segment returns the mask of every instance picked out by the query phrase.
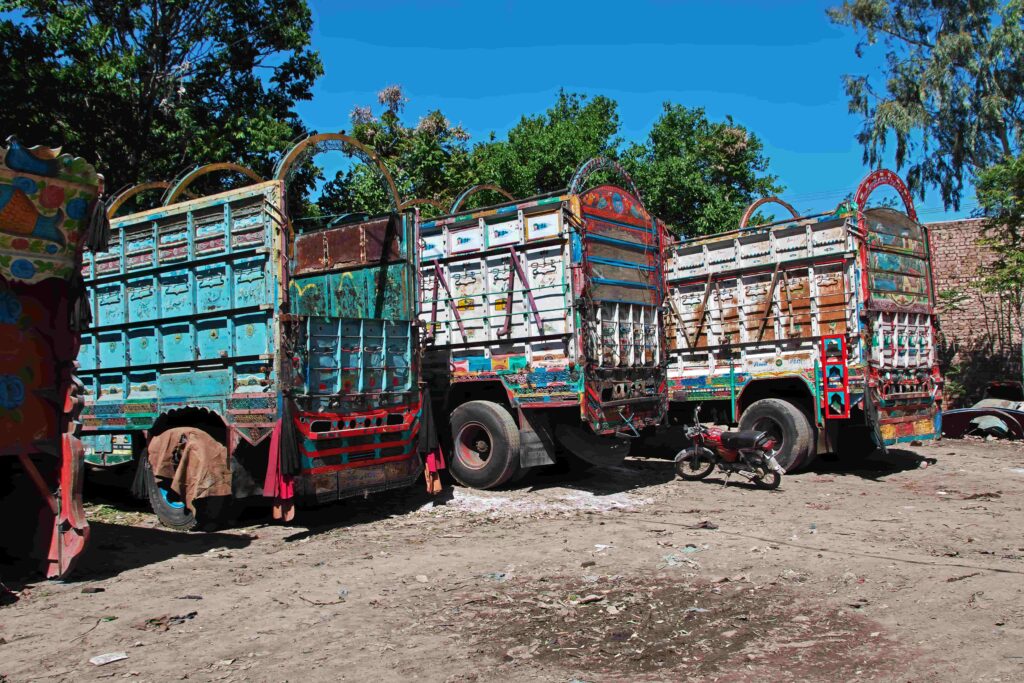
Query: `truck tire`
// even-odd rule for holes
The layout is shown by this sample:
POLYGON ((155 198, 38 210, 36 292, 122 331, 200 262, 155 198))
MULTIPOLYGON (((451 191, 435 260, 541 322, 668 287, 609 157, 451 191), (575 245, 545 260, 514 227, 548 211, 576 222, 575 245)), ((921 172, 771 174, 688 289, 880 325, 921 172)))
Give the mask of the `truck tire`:
POLYGON ((164 526, 179 531, 190 531, 198 525, 198 521, 194 513, 171 491, 159 482, 154 474, 148 457, 143 453, 139 465, 142 470, 148 498, 153 511, 164 526))
POLYGON ((781 399, 769 398, 756 401, 743 412, 739 422, 739 429, 765 431, 781 442, 773 453, 778 463, 787 473, 796 471, 808 460, 814 446, 812 427, 806 415, 798 406, 781 399))
POLYGON ((480 489, 489 489, 497 487, 510 480, 519 470, 519 430, 511 415, 502 406, 489 401, 475 400, 461 405, 453 411, 450 419, 453 439, 453 453, 450 469, 454 478, 465 486, 480 489))

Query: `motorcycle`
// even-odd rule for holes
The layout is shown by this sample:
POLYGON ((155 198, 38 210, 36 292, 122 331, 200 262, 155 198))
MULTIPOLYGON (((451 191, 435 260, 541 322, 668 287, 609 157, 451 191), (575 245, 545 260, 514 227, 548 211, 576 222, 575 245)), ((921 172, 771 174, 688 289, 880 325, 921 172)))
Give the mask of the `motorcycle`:
POLYGON ((766 432, 753 430, 743 431, 730 431, 704 425, 699 420, 700 408, 699 404, 694 411, 694 424, 686 429, 686 435, 692 444, 675 456, 675 469, 679 477, 688 481, 696 481, 706 478, 717 468, 726 474, 726 485, 732 473, 738 473, 760 488, 775 489, 779 486, 784 471, 772 455, 776 442, 766 432))

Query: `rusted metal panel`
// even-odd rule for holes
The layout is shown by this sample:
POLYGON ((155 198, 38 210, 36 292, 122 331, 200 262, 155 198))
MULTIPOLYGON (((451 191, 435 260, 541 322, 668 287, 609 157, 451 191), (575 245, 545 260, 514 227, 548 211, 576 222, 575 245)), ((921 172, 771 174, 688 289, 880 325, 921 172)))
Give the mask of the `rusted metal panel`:
POLYGON ((295 275, 301 275, 377 264, 381 262, 386 248, 386 262, 401 259, 399 216, 393 214, 364 222, 335 226, 298 235, 295 242, 295 275))

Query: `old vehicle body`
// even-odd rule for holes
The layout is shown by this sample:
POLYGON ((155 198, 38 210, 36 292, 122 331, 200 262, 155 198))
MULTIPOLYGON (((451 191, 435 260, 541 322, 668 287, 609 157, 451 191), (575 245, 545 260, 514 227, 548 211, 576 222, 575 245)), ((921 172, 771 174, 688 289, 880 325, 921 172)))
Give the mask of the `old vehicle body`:
POLYGON ((1019 439, 1024 438, 1024 390, 1020 381, 1010 380, 1000 380, 987 383, 983 398, 970 407, 943 411, 942 434, 953 439, 967 435, 988 436, 1000 438, 1019 439))
POLYGON ((683 420, 695 401, 717 401, 724 421, 738 421, 742 429, 765 429, 780 439, 778 460, 789 472, 809 463, 817 453, 859 443, 861 449, 939 437, 942 381, 935 352, 935 318, 927 233, 918 221, 904 183, 888 170, 869 174, 858 189, 854 206, 843 205, 834 213, 803 217, 707 237, 685 240, 669 247, 666 259, 668 302, 667 332, 669 392, 674 419, 683 420), (870 193, 882 183, 895 187, 904 199, 905 213, 889 208, 862 209, 870 193))
POLYGON ((106 225, 101 203, 102 179, 86 161, 44 147, 25 148, 11 137, 6 148, 0 148, 0 509, 5 520, 0 551, 14 561, 31 557, 43 560, 47 577, 66 576, 85 547, 90 532, 81 503, 83 452, 77 433, 82 388, 74 374, 74 362, 88 313, 81 305, 85 292, 78 272, 84 248, 103 249, 106 225))
POLYGON ((629 450, 623 438, 661 421, 666 408, 665 381, 661 339, 662 272, 660 254, 662 228, 644 209, 635 191, 604 184, 582 192, 582 184, 594 169, 609 167, 609 162, 595 160, 580 168, 567 191, 448 215, 421 223, 421 320, 425 329, 424 374, 440 416, 450 416, 453 447, 450 468, 454 476, 467 485, 488 488, 506 482, 528 467, 554 463, 561 447, 591 463, 618 463, 629 450))
MULTIPOLYGON (((88 260, 84 268, 95 319, 85 338, 80 359, 87 398, 83 421, 90 440, 89 464, 110 467, 154 451, 154 439, 171 429, 199 428, 225 446, 232 497, 264 495, 275 500, 275 513, 290 519, 294 503, 324 502, 412 484, 420 473, 418 355, 414 340, 415 270, 411 218, 394 212, 377 218, 358 215, 298 232, 288 218, 285 199, 287 170, 275 180, 115 219, 110 252, 88 260)), ((191 504, 151 471, 158 465, 142 456, 137 490, 148 494, 155 511, 171 526, 190 528, 196 523, 191 504)))

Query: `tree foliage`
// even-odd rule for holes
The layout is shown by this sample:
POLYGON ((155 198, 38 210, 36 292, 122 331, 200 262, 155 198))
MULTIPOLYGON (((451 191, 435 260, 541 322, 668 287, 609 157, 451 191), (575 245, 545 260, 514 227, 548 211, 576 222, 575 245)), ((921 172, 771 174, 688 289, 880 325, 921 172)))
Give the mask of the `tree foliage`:
MULTIPOLYGON (((362 143, 372 148, 391 173, 403 199, 417 198, 437 200, 447 207, 459 192, 471 183, 472 176, 469 165, 468 134, 458 125, 452 123, 439 110, 431 111, 412 126, 404 124, 400 118, 407 100, 399 86, 388 86, 378 93, 378 103, 384 110, 376 116, 370 106, 356 106, 351 113, 352 135, 362 143)), ((340 172, 324 186, 319 202, 319 210, 327 216, 357 211, 379 213, 391 210, 386 186, 374 164, 363 159, 340 172)))
MULTIPOLYGON (((743 209, 755 198, 782 189, 770 173, 761 141, 731 120, 711 122, 704 111, 667 103, 645 142, 623 148, 616 102, 604 96, 593 97, 560 91, 553 106, 541 114, 524 115, 503 140, 492 132, 490 139, 468 147, 466 133, 438 111, 431 112, 414 127, 402 123, 401 116, 405 101, 400 90, 392 87, 381 92, 378 98, 384 110, 378 117, 369 107, 356 107, 351 116, 355 136, 374 148, 394 175, 403 196, 434 199, 449 207, 460 192, 473 184, 496 184, 518 198, 564 189, 580 164, 599 155, 621 160, 633 176, 650 211, 687 235, 704 234, 735 228, 743 209)), ((328 214, 387 210, 384 186, 371 166, 359 162, 327 183, 320 200, 320 210, 328 214)), ((469 206, 493 202, 499 198, 482 192, 471 199, 469 206)), ((439 213, 427 206, 426 215, 439 213)), ((594 181, 617 178, 598 176, 594 181)))
POLYGON ((604 96, 589 97, 561 90, 558 94, 555 104, 543 114, 524 115, 509 132, 506 140, 497 140, 493 132, 490 141, 479 144, 473 149, 473 165, 480 182, 495 183, 519 198, 565 188, 573 172, 582 162, 597 156, 617 156, 622 141, 618 134, 620 128, 616 102, 604 96))
POLYGON ((854 28, 862 37, 857 49, 858 57, 879 43, 885 47, 882 74, 845 76, 850 111, 863 117, 864 124, 857 137, 863 148, 865 162, 875 167, 883 162, 890 143, 894 143, 897 169, 904 169, 909 187, 923 197, 925 185, 938 185, 945 206, 959 208, 966 180, 982 169, 1020 154, 1024 138, 1024 7, 1024 0, 848 0, 828 12, 834 22, 854 28))
POLYGON ((977 179, 976 189, 980 207, 989 220, 985 229, 985 244, 996 256, 995 262, 986 266, 982 274, 981 286, 988 291, 999 293, 1006 297, 1017 312, 1024 312, 1024 156, 1018 156, 1005 162, 994 165, 980 172, 977 179))
POLYGON ((737 227, 743 211, 755 198, 776 194, 782 190, 775 177, 767 172, 769 163, 760 140, 729 117, 723 122, 709 121, 703 108, 688 108, 679 104, 664 103, 662 116, 654 124, 645 142, 631 145, 624 154, 624 163, 640 189, 647 208, 678 232, 689 236, 709 234, 737 227))
POLYGON ((236 161, 268 176, 279 153, 306 130, 293 109, 295 102, 310 98, 313 81, 323 72, 319 57, 310 47, 311 14, 303 0, 0 0, 0 132, 17 135, 28 144, 51 144, 90 159, 106 176, 109 189, 148 180, 171 179, 184 168, 198 163, 236 161))

